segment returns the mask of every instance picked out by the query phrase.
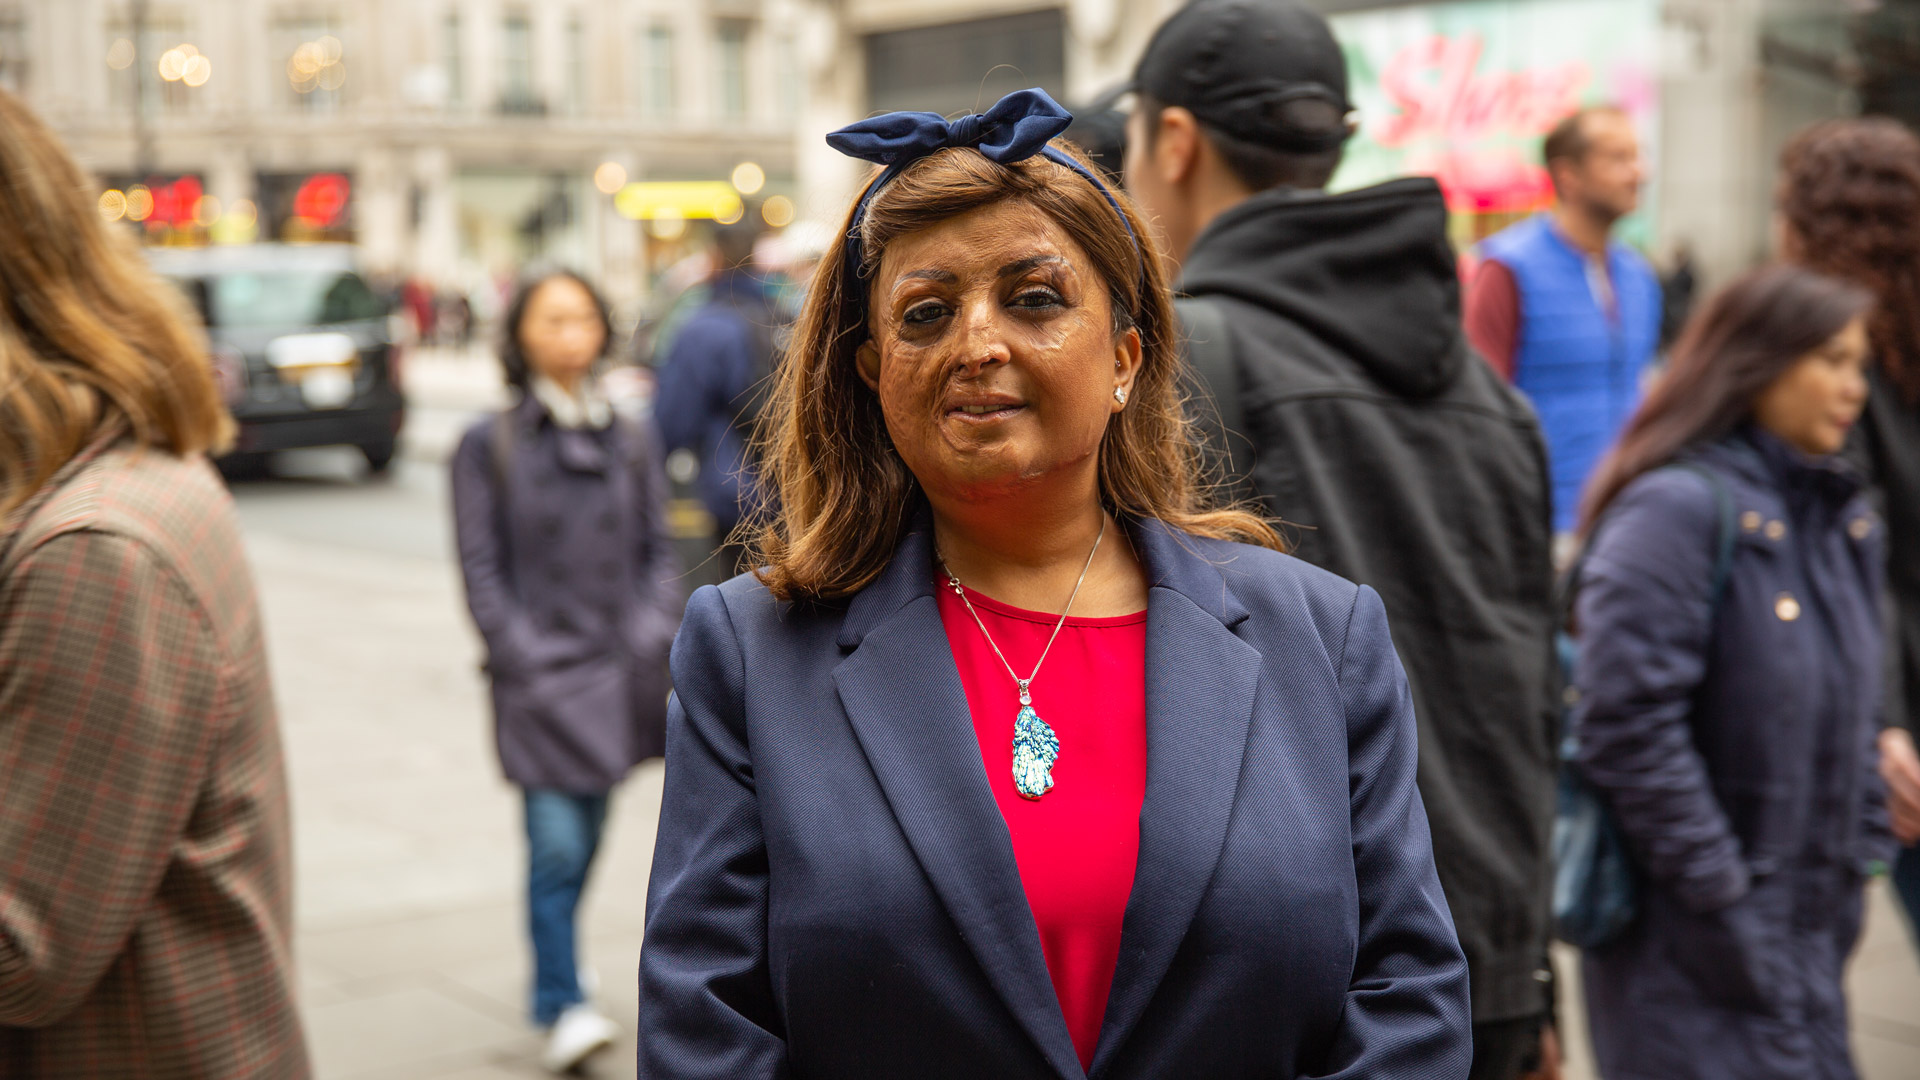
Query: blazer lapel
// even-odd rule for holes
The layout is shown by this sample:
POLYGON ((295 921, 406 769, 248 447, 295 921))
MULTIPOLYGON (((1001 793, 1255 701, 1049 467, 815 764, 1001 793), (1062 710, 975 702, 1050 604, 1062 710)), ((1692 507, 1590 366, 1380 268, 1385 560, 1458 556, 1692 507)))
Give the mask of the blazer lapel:
POLYGON ((931 545, 925 528, 905 538, 884 576, 855 597, 843 626, 841 645, 854 650, 833 672, 843 706, 892 810, 923 869, 996 991, 1060 1076, 1077 1079, 1083 1074, 1046 968, 1038 934, 1013 855, 1009 832, 991 793, 965 697, 932 593, 931 545))
POLYGON ((1166 974, 1210 884, 1223 849, 1249 733, 1262 656, 1228 629, 1248 616, 1228 590, 1219 570, 1190 549, 1191 543, 1157 522, 1136 522, 1133 538, 1150 575, 1146 665, 1148 764, 1136 874, 1123 919, 1121 950, 1090 1075, 1100 1076, 1126 1042, 1166 974))

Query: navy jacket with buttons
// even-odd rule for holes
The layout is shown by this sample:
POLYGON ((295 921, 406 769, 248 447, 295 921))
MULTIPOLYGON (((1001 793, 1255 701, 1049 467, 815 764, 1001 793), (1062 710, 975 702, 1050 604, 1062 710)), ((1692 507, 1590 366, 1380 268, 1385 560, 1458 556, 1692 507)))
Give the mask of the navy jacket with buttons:
MULTIPOLYGON (((842 606, 780 605, 750 576, 695 592, 674 651, 664 799, 650 887, 640 973, 639 1075, 648 1080, 823 1078, 1082 1080, 1083 1072, 1059 1007, 935 601, 930 531, 923 516, 881 577, 842 606)), ((1466 968, 1437 878, 1415 774, 1415 730, 1410 699, 1377 595, 1290 557, 1134 522, 1130 536, 1149 574, 1146 665, 1147 777, 1137 869, 1123 922, 1121 952, 1090 1075, 1099 1078, 1463 1078, 1471 1051, 1466 968)))
POLYGON ((1865 869, 1892 851, 1874 745, 1880 709, 1882 629, 1877 610, 1883 532, 1843 465, 1800 455, 1769 434, 1749 428, 1689 456, 1721 477, 1733 501, 1735 545, 1730 574, 1716 605, 1709 595, 1722 517, 1707 479, 1687 470, 1663 469, 1640 476, 1619 495, 1597 530, 1577 601, 1580 769, 1606 794, 1638 858, 1646 882, 1640 916, 1621 939, 1587 953, 1583 971, 1600 1070, 1611 1080, 1839 1080, 1851 1077, 1841 970, 1858 932, 1865 869))

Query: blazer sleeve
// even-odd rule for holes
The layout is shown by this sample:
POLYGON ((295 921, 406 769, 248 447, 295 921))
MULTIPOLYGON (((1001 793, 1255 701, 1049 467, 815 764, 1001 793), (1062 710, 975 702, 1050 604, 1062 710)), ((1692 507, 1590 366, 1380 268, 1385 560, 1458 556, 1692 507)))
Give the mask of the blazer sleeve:
POLYGON ((1372 588, 1358 589, 1340 659, 1339 681, 1348 731, 1351 829, 1360 918, 1358 947, 1339 1031, 1321 1076, 1343 1080, 1396 1076, 1465 1078, 1472 1063, 1468 971, 1433 860, 1429 825, 1416 782, 1417 738, 1413 705, 1405 676, 1390 639, 1384 606, 1372 588))
POLYGON ((1641 476, 1616 499, 1585 563, 1575 610, 1580 647, 1576 676, 1581 695, 1573 727, 1579 741, 1578 763, 1582 774, 1602 791, 1647 874, 1692 910, 1704 914, 1730 905, 1746 895, 1751 883, 1738 840, 1711 787, 1706 764, 1693 743, 1689 721, 1695 694, 1704 677, 1711 636, 1711 584, 1718 517, 1715 499, 1705 480, 1676 469, 1641 476))
POLYGON ((183 582, 138 542, 104 532, 78 531, 57 536, 26 557, 0 590, 0 785, 6 809, 0 815, 0 1028, 56 1024, 87 998, 146 914, 206 782, 211 754, 232 707, 224 663, 206 618, 183 582))
POLYGON ((665 787, 647 901, 646 923, 641 953, 638 1076, 644 1080, 772 1080, 789 1076, 786 1041, 774 1004, 768 956, 768 863, 744 718, 744 659, 719 589, 707 585, 693 595, 670 659, 676 691, 668 712, 665 787))

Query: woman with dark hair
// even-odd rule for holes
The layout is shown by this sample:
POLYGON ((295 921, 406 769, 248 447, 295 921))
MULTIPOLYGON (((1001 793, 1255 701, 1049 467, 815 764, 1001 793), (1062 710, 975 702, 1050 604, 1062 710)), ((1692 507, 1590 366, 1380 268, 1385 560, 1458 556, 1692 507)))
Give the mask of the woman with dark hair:
POLYGON ((678 621, 677 571, 667 527, 661 453, 651 428, 616 414, 599 387, 598 372, 610 339, 607 306, 584 278, 559 270, 521 283, 507 310, 500 356, 518 403, 468 430, 451 463, 456 531, 469 608, 486 647, 499 755, 506 777, 523 788, 529 862, 528 908, 535 963, 531 1017, 550 1032, 544 1065, 563 1072, 610 1043, 618 1028, 591 1005, 577 969, 575 918, 614 786, 641 760, 661 755, 667 683, 664 658, 678 621))
POLYGON ((1591 482, 1581 518, 1588 549, 1576 573, 1578 768, 1606 797, 1635 856, 1643 883, 1637 917, 1617 939, 1584 954, 1586 999, 1600 1072, 1609 1080, 1842 1080, 1853 1077, 1841 970, 1860 929, 1863 885, 1871 863, 1892 847, 1875 767, 1882 636, 1877 607, 1883 531, 1839 454, 1865 401, 1869 292, 1792 266, 1754 271, 1711 300, 1678 341, 1669 366, 1591 482))
POLYGON ((12 1080, 119 1080, 131 1077, 294 1080, 310 1075, 292 969, 292 868, 282 752, 258 604, 231 499, 206 458, 231 444, 232 428, 184 297, 156 277, 126 235, 102 221, 93 201, 97 189, 51 132, 11 94, 0 90, 0 1075, 12 1080))
POLYGON ((1888 589, 1896 622, 1888 653, 1888 705, 1880 740, 1882 778, 1886 784, 1893 828, 1902 847, 1893 867, 1893 883, 1920 940, 1920 759, 1913 734, 1920 725, 1920 138, 1898 121, 1882 118, 1822 122, 1799 135, 1785 151, 1778 197, 1782 244, 1788 259, 1871 289, 1878 299, 1868 324, 1874 357, 1867 408, 1850 449, 1877 494, 1887 527, 1888 589))
POLYGON ((773 496, 758 533, 760 571, 696 592, 675 650, 666 785, 641 957, 640 1075, 650 1078, 860 1078, 1464 1077, 1470 1057, 1466 970, 1438 882, 1415 776, 1414 716, 1377 595, 1289 557, 1263 519, 1212 501, 1199 475, 1163 263, 1131 205, 1057 137, 1070 118, 1040 91, 1020 91, 978 116, 890 113, 830 135, 834 147, 880 164, 815 277, 769 404, 763 478, 773 496))

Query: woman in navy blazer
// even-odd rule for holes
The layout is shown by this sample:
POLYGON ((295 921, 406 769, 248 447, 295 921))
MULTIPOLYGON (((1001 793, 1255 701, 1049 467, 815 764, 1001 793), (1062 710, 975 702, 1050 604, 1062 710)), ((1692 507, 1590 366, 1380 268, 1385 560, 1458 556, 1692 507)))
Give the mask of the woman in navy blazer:
MULTIPOLYGON (((694 595, 673 652, 665 793, 641 957, 640 1076, 650 1078, 857 1078, 1465 1077, 1470 1056, 1466 968, 1437 879, 1415 776, 1415 729, 1407 689, 1375 594, 1286 556, 1259 517, 1207 503, 1184 413, 1178 344, 1158 255, 1128 206, 1052 139, 1066 114, 1032 90, 952 125, 931 114, 892 114, 835 134, 835 146, 884 163, 819 272, 774 393, 763 475, 777 501, 756 536, 764 568, 694 595), (1058 799, 1004 771, 1005 745, 982 736, 937 589, 971 600, 1100 617, 1145 613, 1143 670, 1091 709, 1144 697, 1144 795, 1120 825, 1139 842, 1096 1042, 1076 1049, 1049 964, 1005 795, 1058 799)), ((1067 730, 1044 754, 1063 789, 1093 781, 1082 735, 1067 730)), ((1045 668, 1028 678, 1042 715, 1063 707, 1045 668)), ((1025 675, 1035 658, 1008 650, 1008 668, 1025 675)))

